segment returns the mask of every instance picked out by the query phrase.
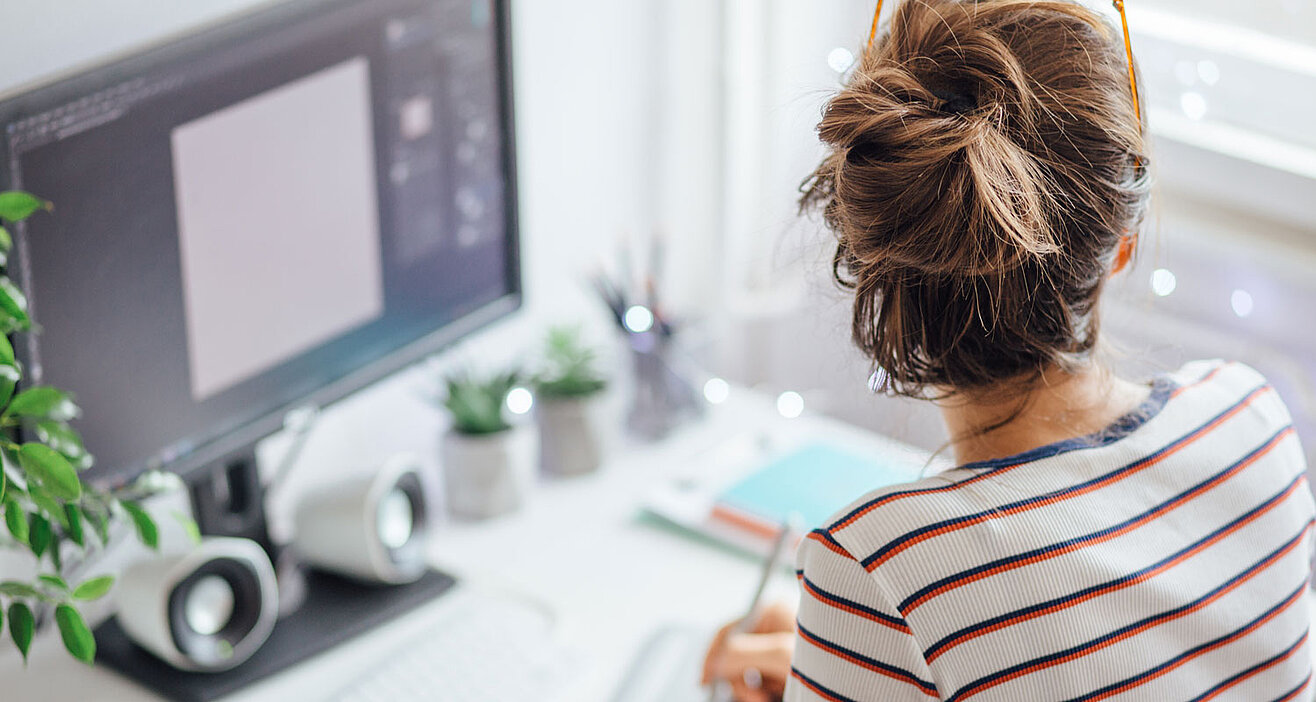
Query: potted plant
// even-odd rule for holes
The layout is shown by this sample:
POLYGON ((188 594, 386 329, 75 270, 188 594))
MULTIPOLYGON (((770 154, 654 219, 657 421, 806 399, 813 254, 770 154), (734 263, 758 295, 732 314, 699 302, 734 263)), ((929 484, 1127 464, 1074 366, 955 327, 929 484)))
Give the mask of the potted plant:
MULTIPOLYGON (((75 581, 70 577, 109 544, 115 520, 131 521, 141 542, 156 549, 159 535, 156 523, 139 502, 154 493, 179 484, 178 478, 151 472, 132 484, 108 492, 83 481, 80 475, 94 460, 69 422, 80 414, 72 396, 52 386, 33 386, 16 393, 24 372, 7 337, 18 332, 33 332, 25 296, 6 275, 0 275, 0 499, 7 535, 0 544, 28 552, 35 564, 35 577, 0 579, 0 617, 15 647, 26 659, 37 624, 51 614, 67 651, 82 662, 93 663, 96 643, 80 611, 79 603, 100 598, 112 588, 114 576, 102 575, 75 581)), ((0 192, 0 223, 13 223, 50 208, 50 204, 26 192, 0 192)), ((12 240, 9 231, 0 225, 0 266, 6 266, 12 240)), ((186 519, 185 525, 194 536, 195 524, 186 519)))
POLYGON ((447 502, 450 513, 463 517, 481 519, 501 515, 515 510, 523 503, 534 480, 537 448, 532 425, 514 425, 508 421, 505 412, 507 398, 521 375, 514 370, 481 377, 463 369, 445 378, 447 394, 443 401, 452 418, 452 426, 442 440, 441 458, 447 502))
POLYGON ((545 472, 561 475, 578 475, 596 471, 602 462, 603 440, 601 429, 603 421, 601 397, 608 384, 596 366, 597 354, 584 344, 578 328, 557 327, 550 330, 546 338, 542 368, 534 378, 541 445, 541 460, 545 472))

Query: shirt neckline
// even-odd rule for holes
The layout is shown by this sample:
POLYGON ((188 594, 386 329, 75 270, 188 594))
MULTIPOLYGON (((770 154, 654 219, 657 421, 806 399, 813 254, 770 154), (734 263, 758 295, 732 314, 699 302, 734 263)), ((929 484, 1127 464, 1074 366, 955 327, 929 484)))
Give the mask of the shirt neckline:
POLYGON ((1152 378, 1150 395, 1135 408, 1122 416, 1106 427, 1093 433, 1048 444, 1009 456, 972 462, 956 466, 953 470, 983 471, 1037 461, 1077 450, 1107 446, 1128 436, 1159 414, 1178 387, 1178 383, 1166 373, 1152 378))

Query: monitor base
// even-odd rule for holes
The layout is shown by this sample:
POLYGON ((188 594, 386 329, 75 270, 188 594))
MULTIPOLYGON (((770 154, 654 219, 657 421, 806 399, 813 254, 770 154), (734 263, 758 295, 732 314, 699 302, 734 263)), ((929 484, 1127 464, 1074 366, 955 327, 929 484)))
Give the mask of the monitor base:
POLYGON ((168 698, 185 702, 205 702, 234 692, 387 622, 445 593, 456 583, 453 577, 431 569, 420 580, 405 585, 368 585, 312 570, 306 576, 306 599, 296 611, 279 620, 266 643, 248 660, 231 670, 220 673, 192 673, 177 670, 133 643, 113 618, 96 629, 97 662, 168 698))

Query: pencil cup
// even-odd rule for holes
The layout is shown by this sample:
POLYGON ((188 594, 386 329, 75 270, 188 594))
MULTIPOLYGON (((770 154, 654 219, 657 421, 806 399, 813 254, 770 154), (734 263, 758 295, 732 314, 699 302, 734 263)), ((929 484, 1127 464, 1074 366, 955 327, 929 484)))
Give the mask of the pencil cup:
POLYGON ((686 420, 700 415, 704 408, 687 377, 673 359, 672 339, 654 331, 629 334, 634 374, 634 385, 632 403, 628 417, 628 427, 633 435, 650 440, 661 439, 686 420))

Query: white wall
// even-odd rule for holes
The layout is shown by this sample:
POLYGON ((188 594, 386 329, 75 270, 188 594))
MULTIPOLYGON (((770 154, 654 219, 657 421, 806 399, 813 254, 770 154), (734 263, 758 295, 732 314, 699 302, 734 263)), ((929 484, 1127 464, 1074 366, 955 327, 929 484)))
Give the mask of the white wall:
POLYGON ((166 0, 115 0, 111 3, 94 0, 5 0, 0 6, 0 26, 6 27, 8 34, 0 51, 0 96, 33 82, 48 80, 52 77, 167 38, 205 24, 264 5, 274 4, 269 0, 200 0, 185 2, 166 0))

